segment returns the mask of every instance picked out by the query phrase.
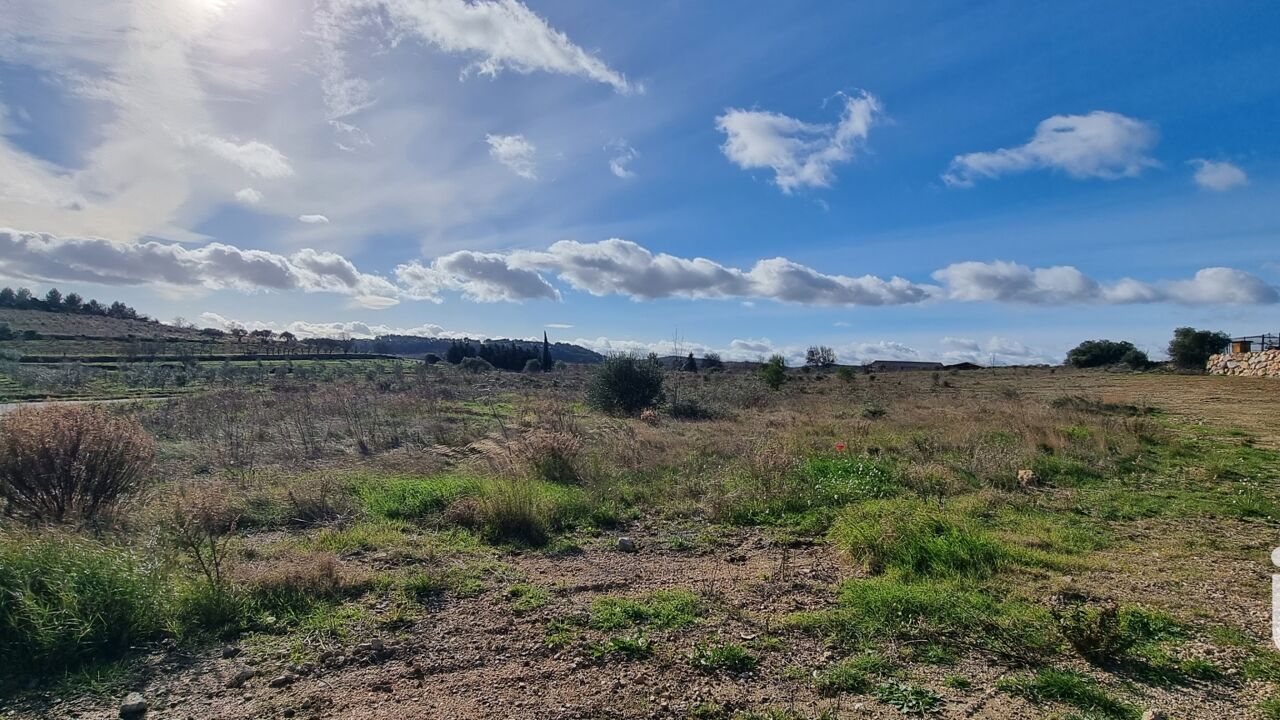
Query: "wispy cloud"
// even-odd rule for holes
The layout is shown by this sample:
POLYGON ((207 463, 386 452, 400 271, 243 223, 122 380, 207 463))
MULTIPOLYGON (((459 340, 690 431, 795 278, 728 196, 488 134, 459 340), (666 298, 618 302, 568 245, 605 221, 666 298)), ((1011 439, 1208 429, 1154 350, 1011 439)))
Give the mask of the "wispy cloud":
POLYGON ((977 152, 956 156, 943 176, 945 182, 952 187, 971 187, 978 179, 993 179, 1004 175, 1040 169, 1059 170, 1076 179, 1090 178, 1113 179, 1138 176, 1145 169, 1159 165, 1148 154, 1157 142, 1158 134, 1152 127, 1140 121, 1114 112, 1095 111, 1085 115, 1057 115, 1040 122, 1032 139, 1023 145, 986 152, 977 152))
POLYGON ((518 176, 532 180, 537 179, 535 158, 536 147, 521 135, 497 135, 491 134, 486 136, 490 154, 495 159, 507 167, 518 176))
POLYGON ((611 142, 607 148, 611 153, 609 164, 610 171, 617 177, 624 179, 635 177, 635 172, 630 169, 630 165, 638 156, 638 152, 623 140, 619 139, 611 142))
POLYGON ((305 224, 320 225, 329 224, 330 220, 326 215, 320 214, 304 214, 297 217, 299 221, 305 224))

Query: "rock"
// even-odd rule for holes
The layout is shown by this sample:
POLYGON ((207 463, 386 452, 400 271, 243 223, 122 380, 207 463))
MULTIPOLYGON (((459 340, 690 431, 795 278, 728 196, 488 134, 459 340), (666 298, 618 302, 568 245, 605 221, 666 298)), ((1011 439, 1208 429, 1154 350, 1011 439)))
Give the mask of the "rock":
POLYGON ((226 686, 229 688, 238 688, 242 687, 257 674, 253 669, 243 668, 229 679, 226 686))
POLYGON ((144 697, 138 692, 130 692, 124 699, 119 709, 119 715, 123 718, 137 718, 143 716, 147 711, 147 703, 144 697))
POLYGON ((1167 720, 1167 715, 1163 712, 1156 709, 1148 709, 1143 713, 1141 720, 1167 720))
POLYGON ((1017 479, 1020 487, 1027 488, 1038 487, 1040 483, 1040 479, 1033 469, 1019 469, 1017 475, 1017 479))
POLYGON ((287 672, 272 679, 269 683, 269 687, 274 688, 282 688, 290 686, 298 679, 296 675, 287 672))
POLYGON ((241 652, 241 648, 236 646, 225 646, 222 651, 222 659, 231 659, 237 657, 241 652))
POLYGON ((617 542, 617 549, 622 552, 634 553, 638 549, 634 540, 629 537, 620 537, 617 542))

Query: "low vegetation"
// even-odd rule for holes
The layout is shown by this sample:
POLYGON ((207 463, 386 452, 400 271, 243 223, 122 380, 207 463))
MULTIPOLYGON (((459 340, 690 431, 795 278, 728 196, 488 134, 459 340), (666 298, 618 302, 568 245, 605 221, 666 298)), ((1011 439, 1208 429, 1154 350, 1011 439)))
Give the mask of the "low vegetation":
MULTIPOLYGON (((218 659, 223 645, 252 656, 256 666, 324 695, 324 682, 360 694, 351 669, 383 661, 396 693, 430 662, 449 683, 478 667, 521 679, 523 698, 553 697, 571 684, 585 711, 684 717, 836 717, 857 703, 885 716, 952 716, 981 703, 1012 717, 1138 718, 1146 708, 1167 705, 1182 716, 1253 703, 1264 718, 1280 692, 1280 661, 1248 618, 1265 614, 1265 588, 1256 587, 1258 543, 1280 518, 1280 496, 1268 481, 1280 471, 1277 427, 1263 414, 1239 429, 1201 419, 1198 393, 1225 393, 1208 377, 1063 369, 845 376, 827 366, 820 346, 808 371, 777 365, 778 383, 763 370, 696 361, 696 369, 666 373, 653 359, 620 355, 597 367, 477 376, 449 363, 207 389, 149 403, 22 408, 0 421, 0 663, 9 669, 0 692, 31 714, 45 710, 52 682, 74 683, 83 708, 115 702, 84 677, 120 676, 113 688, 189 681, 214 697, 292 698, 258 680, 250 693, 223 687, 238 658, 218 659), (215 683, 162 658, 169 651, 218 663, 215 683), (705 688, 717 691, 690 699, 664 688, 705 688), (636 690, 613 686, 617 665, 636 690)), ((459 696, 509 692, 448 685, 459 696)))

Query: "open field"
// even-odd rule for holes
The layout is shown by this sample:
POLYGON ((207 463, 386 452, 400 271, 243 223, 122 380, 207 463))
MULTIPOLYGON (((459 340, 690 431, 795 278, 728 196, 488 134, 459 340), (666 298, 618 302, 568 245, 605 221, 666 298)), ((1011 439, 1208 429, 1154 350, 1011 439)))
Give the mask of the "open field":
POLYGON ((30 529, 9 518, 0 536, 0 583, 26 588, 28 604, 1 605, 0 662, 11 668, 0 704, 5 717, 114 718, 127 691, 141 691, 153 717, 268 718, 987 718, 1138 719, 1150 708, 1174 718, 1280 718, 1280 655, 1270 645, 1270 550, 1280 544, 1280 428, 1274 380, 1049 369, 861 375, 792 371, 779 392, 767 389, 755 372, 667 373, 665 411, 641 418, 603 416, 585 405, 590 367, 541 374, 465 373, 452 366, 387 366, 378 370, 218 387, 167 399, 110 405, 111 413, 136 418, 159 443, 149 491, 96 533, 30 529), (111 618, 128 633, 106 632, 92 618, 111 618), (223 559, 218 573, 202 572, 212 551, 223 559), (90 603, 104 587, 115 600, 90 603))

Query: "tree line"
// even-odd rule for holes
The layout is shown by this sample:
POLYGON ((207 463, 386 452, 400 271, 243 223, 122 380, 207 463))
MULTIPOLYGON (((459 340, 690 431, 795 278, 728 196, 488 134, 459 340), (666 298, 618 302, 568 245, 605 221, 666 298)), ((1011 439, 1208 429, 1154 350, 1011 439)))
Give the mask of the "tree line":
POLYGON ((29 288, 21 287, 16 289, 5 287, 0 290, 0 308, 31 309, 57 312, 153 322, 148 316, 140 314, 133 308, 119 301, 115 301, 108 305, 102 303, 95 299, 85 301, 82 296, 74 292, 68 293, 64 296, 57 288, 51 288, 43 298, 36 297, 29 288))

